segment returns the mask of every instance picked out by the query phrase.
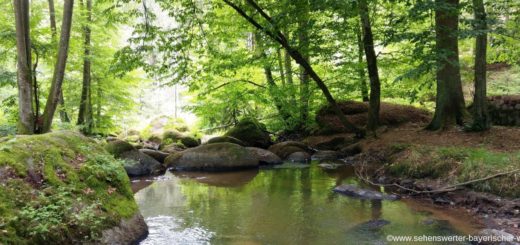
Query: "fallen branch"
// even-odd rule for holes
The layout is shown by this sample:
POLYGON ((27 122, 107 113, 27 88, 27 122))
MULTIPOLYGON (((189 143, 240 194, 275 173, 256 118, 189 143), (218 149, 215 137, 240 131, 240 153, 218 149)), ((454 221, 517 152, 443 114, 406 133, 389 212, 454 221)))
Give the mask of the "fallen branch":
POLYGON ((411 192, 415 194, 429 194, 442 193, 454 191, 460 187, 479 182, 484 181, 503 176, 512 174, 520 171, 520 169, 516 169, 511 171, 498 173, 493 175, 460 183, 448 186, 433 190, 424 191, 408 188, 403 186, 396 183, 389 184, 385 184, 375 183, 362 175, 360 172, 356 171, 356 175, 363 181, 372 185, 380 186, 384 186, 386 187, 391 186, 395 187, 411 192))

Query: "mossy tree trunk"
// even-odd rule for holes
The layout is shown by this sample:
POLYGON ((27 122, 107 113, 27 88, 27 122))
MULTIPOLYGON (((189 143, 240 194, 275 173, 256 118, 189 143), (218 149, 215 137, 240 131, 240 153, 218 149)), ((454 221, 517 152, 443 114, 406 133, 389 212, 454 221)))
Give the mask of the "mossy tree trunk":
POLYGON ((436 130, 443 129, 455 124, 463 125, 466 112, 462 89, 459 60, 458 37, 459 0, 435 0, 435 18, 437 69, 436 73, 437 89, 436 106, 434 116, 431 122, 426 128, 430 130, 436 130))
POLYGON ((377 129, 379 121, 380 101, 380 82, 377 63, 377 57, 374 48, 374 44, 369 12, 367 0, 359 0, 359 13, 361 21, 362 26, 363 38, 363 44, 365 52, 370 83, 370 95, 368 116, 367 129, 370 131, 374 131, 377 129))
POLYGON ((486 69, 487 61, 486 63, 487 51, 487 20, 485 8, 483 0, 473 0, 473 5, 475 20, 475 31, 477 34, 476 39, 475 66, 474 70, 475 88, 473 108, 473 119, 472 130, 479 131, 483 131, 489 129, 491 124, 487 106, 487 92, 486 69))
POLYGON ((50 89, 42 119, 41 126, 41 132, 45 133, 50 131, 55 112, 60 99, 60 96, 62 92, 62 86, 68 55, 72 19, 74 0, 64 0, 64 7, 62 24, 61 33, 56 63, 50 89))
POLYGON ((19 118, 17 130, 19 134, 33 134, 35 131, 35 118, 33 104, 33 79, 31 67, 31 48, 30 33, 29 10, 29 0, 14 0, 14 5, 17 52, 17 78, 18 94, 19 118))
MULTIPOLYGON (((80 104, 77 123, 78 125, 82 126, 82 132, 86 134, 92 134, 92 127, 93 119, 92 115, 91 92, 91 31, 90 26, 92 19, 92 0, 86 0, 86 23, 83 28, 84 34, 84 46, 83 69, 83 83, 80 104)), ((80 5, 84 6, 83 0, 82 0, 80 5)))

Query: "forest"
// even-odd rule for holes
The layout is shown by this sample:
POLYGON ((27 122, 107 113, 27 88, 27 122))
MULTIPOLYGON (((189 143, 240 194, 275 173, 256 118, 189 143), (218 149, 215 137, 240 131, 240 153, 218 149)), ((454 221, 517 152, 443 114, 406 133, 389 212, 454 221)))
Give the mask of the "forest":
POLYGON ((520 5, 519 0, 116 0, 0 0, 0 91, 0 244, 404 244, 423 242, 436 245, 459 237, 461 244, 520 244, 520 5))

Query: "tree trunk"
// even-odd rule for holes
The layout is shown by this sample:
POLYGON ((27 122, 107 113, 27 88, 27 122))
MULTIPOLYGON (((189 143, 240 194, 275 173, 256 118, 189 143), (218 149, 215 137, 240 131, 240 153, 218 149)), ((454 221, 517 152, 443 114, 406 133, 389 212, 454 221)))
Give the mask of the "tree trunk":
POLYGON ((50 131, 55 112, 60 99, 61 89, 63 81, 68 55, 69 44, 70 38, 70 34, 72 23, 72 19, 74 0, 65 0, 64 5, 63 18, 62 25, 58 55, 51 85, 45 109, 42 118, 43 118, 42 127, 42 134, 50 131))
MULTIPOLYGON (((53 43, 57 42, 56 41, 57 35, 57 26, 56 24, 54 0, 48 0, 49 12, 50 21, 51 33, 53 43)), ((59 102, 60 106, 59 110, 60 116, 60 120, 63 122, 70 122, 70 118, 69 118, 67 113, 64 108, 65 108, 65 105, 63 93, 60 94, 59 102)))
POLYGON ((362 37, 361 25, 356 30, 358 49, 358 74, 360 82, 360 86, 362 101, 364 102, 368 102, 369 100, 367 83, 363 57, 364 55, 364 47, 362 37))
POLYGON ((280 78, 283 86, 285 86, 286 82, 285 75, 284 67, 283 63, 284 63, 282 55, 281 49, 277 49, 277 57, 279 70, 280 74, 280 78))
POLYGON ((367 127, 368 131, 374 131, 377 129, 379 121, 380 101, 380 81, 378 72, 377 61, 377 57, 374 48, 373 36, 371 26, 368 7, 367 0, 359 0, 359 12, 362 25, 363 35, 363 43, 365 51, 370 82, 370 97, 367 127))
MULTIPOLYGON (((86 14, 87 14, 86 19, 87 22, 83 28, 84 32, 84 48, 83 71, 83 83, 77 124, 81 126, 83 133, 88 134, 92 134, 92 121, 91 94, 91 56, 90 58, 91 50, 91 31, 90 26, 92 19, 91 15, 92 9, 92 0, 86 0, 87 9, 86 14)), ((83 0, 81 4, 83 7, 83 0)))
POLYGON ((477 32, 476 41, 475 64, 474 72, 475 80, 475 88, 473 108, 473 121, 472 130, 479 131, 483 131, 489 129, 491 125, 487 105, 487 83, 486 79, 487 37, 487 18, 484 4, 484 0, 473 0, 473 5, 475 20, 475 31, 477 32))
POLYGON ((18 93, 19 115, 19 120, 17 129, 19 134, 33 134, 35 130, 35 117, 33 107, 33 80, 31 66, 31 49, 30 34, 29 11, 29 0, 14 0, 15 25, 16 29, 16 40, 18 57, 17 58, 17 79, 18 93))
POLYGON ((465 113, 465 104, 463 96, 459 63, 458 34, 459 0, 435 0, 435 20, 437 63, 436 80, 437 78, 437 89, 436 106, 434 116, 431 122, 426 128, 430 130, 437 130, 446 128, 454 124, 463 125, 465 113))
MULTIPOLYGON (((241 8, 229 0, 223 0, 226 4, 232 8, 240 15, 257 29, 263 32, 272 39, 280 44, 295 61, 305 69, 311 78, 315 81, 317 85, 323 93, 329 104, 346 129, 355 133, 359 137, 364 137, 365 133, 364 130, 360 129, 350 122, 348 120, 329 91, 328 88, 324 82, 314 70, 312 66, 307 61, 298 50, 294 49, 288 41, 284 34, 279 31, 272 31, 258 23, 254 18, 250 16, 241 8)), ((259 12, 262 17, 272 25, 274 25, 270 16, 262 10, 254 0, 247 0, 248 3, 259 12)))
MULTIPOLYGON (((309 45, 309 36, 308 32, 310 27, 309 26, 309 16, 310 8, 307 0, 301 1, 303 10, 301 15, 298 21, 298 36, 299 50, 306 61, 310 64, 309 45)), ((307 70, 300 65, 299 77, 300 79, 300 123, 299 127, 302 129, 306 128, 309 112, 309 103, 310 91, 309 86, 310 78, 307 70)))

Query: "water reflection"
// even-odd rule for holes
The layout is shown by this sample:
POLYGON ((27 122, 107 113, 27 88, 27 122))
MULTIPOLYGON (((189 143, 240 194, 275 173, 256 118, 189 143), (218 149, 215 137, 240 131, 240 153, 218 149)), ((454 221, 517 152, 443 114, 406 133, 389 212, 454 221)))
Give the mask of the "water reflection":
POLYGON ((326 172, 314 165, 309 168, 291 168, 214 174, 196 173, 169 173, 165 175, 166 180, 156 182, 138 192, 135 196, 142 213, 150 227, 150 236, 142 244, 317 244, 384 244, 386 235, 430 235, 453 234, 459 232, 451 227, 447 229, 425 224, 424 219, 436 219, 430 213, 416 212, 403 202, 367 201, 349 198, 332 192, 333 187, 342 183, 358 184, 351 168, 342 168, 332 172, 326 172), (378 219, 389 221, 376 229, 365 229, 367 222, 378 219))

